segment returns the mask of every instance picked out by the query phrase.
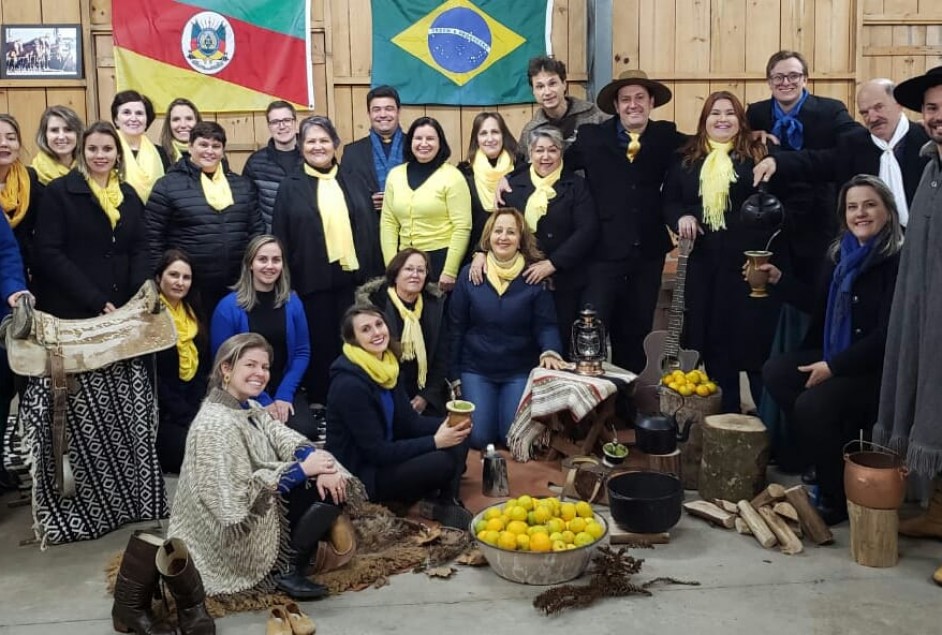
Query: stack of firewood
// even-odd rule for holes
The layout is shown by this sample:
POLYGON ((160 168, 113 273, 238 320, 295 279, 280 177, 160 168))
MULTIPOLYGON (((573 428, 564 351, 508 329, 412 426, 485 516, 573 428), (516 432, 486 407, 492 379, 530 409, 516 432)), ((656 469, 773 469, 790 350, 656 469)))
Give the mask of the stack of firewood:
POLYGON ((833 535, 809 499, 805 488, 799 485, 788 489, 778 484, 770 484, 750 501, 742 500, 735 502, 720 499, 685 502, 683 506, 688 513, 723 528, 735 530, 744 535, 752 535, 766 550, 778 546, 782 553, 792 555, 803 552, 802 538, 805 537, 818 546, 833 542, 833 535))

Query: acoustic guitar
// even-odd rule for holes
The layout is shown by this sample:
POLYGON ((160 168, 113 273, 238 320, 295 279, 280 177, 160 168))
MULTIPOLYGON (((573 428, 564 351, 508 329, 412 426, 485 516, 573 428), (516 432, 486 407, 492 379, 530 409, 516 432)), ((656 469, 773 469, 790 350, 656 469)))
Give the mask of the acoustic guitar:
POLYGON ((662 376, 677 369, 687 372, 697 367, 700 355, 697 351, 680 348, 680 338, 683 330, 685 301, 684 295, 687 261, 693 247, 693 239, 680 238, 676 274, 671 303, 668 313, 668 330, 653 331, 646 336, 643 345, 647 361, 646 367, 636 381, 634 400, 639 413, 660 413, 658 390, 662 376))

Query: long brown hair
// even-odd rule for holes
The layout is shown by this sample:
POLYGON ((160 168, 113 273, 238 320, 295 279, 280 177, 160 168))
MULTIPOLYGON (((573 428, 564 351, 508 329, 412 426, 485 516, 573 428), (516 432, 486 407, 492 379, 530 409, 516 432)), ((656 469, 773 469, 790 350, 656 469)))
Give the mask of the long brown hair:
POLYGON ((479 247, 487 252, 491 251, 490 237, 497 220, 500 216, 511 215, 515 220, 520 238, 518 251, 524 258, 528 265, 541 260, 545 257, 538 248, 536 237, 527 224, 524 215, 516 208, 499 208, 490 214, 483 228, 479 247))
POLYGON ((761 141, 752 139, 752 131, 749 125, 744 108, 740 100, 732 93, 728 91, 717 91, 706 97, 699 119, 696 132, 682 149, 683 159, 683 164, 687 166, 706 157, 710 153, 709 140, 706 128, 706 121, 717 101, 725 99, 731 101, 739 126, 739 131, 733 141, 733 148, 731 155, 735 158, 752 160, 758 162, 767 155, 766 147, 761 141))
POLYGON ((473 164, 476 153, 479 148, 477 136, 481 128, 487 119, 492 118, 496 121, 499 129, 502 135, 503 145, 502 150, 507 151, 511 158, 515 159, 518 152, 518 145, 501 114, 490 111, 485 111, 476 115, 472 123, 468 149, 465 160, 469 163, 473 164))

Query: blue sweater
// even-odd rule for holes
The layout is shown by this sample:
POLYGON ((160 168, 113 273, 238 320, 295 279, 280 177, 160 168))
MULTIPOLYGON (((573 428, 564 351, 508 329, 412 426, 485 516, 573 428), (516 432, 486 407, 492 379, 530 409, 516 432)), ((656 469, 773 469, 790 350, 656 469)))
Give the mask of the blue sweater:
POLYGON ((4 220, 0 225, 0 272, 0 302, 2 306, 0 310, 0 317, 4 316, 11 310, 6 300, 14 293, 27 289, 24 277, 24 266, 20 251, 20 247, 8 222, 4 220))
MULTIPOLYGON (((285 305, 287 360, 281 383, 271 397, 269 391, 263 392, 256 400, 264 406, 271 404, 275 399, 293 403, 294 396, 307 368, 310 357, 310 337, 302 302, 293 291, 285 305)), ((250 332, 247 312, 236 303, 236 293, 232 292, 221 300, 214 311, 210 327, 210 337, 212 352, 214 358, 221 344, 233 335, 250 332)))
POLYGON ((538 365, 541 353, 551 350, 561 354, 562 350, 552 294, 544 286, 527 284, 521 275, 516 278, 501 297, 487 281, 475 287, 468 279, 468 265, 459 274, 449 305, 452 338, 451 353, 451 377, 459 377, 462 371, 483 375, 493 380, 501 380, 514 376, 525 375, 538 365))

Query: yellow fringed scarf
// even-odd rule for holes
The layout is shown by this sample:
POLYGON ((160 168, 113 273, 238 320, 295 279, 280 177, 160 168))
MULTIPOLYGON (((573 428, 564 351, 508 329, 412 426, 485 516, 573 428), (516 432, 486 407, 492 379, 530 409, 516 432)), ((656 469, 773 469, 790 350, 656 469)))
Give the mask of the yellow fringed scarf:
POLYGON ((142 201, 146 203, 155 182, 164 175, 164 170, 160 155, 156 147, 145 134, 140 137, 140 147, 136 156, 122 133, 119 132, 119 137, 122 147, 125 165, 125 180, 136 190, 142 201))
POLYGON ((726 228, 725 213, 729 205, 729 194, 730 184, 736 182, 738 178, 730 155, 733 146, 732 142, 720 143, 708 140, 710 151, 703 163, 700 173, 700 193, 703 210, 703 221, 711 230, 716 231, 726 228))
POLYGON ((408 309, 396 293, 395 288, 390 286, 387 290, 388 295, 403 321, 403 327, 400 336, 401 350, 401 359, 405 361, 416 359, 418 368, 418 388, 423 389, 426 384, 428 367, 426 346, 420 322, 423 309, 423 299, 420 293, 413 310, 408 309))
POLYGON ((10 167, 4 186, 0 191, 0 204, 11 227, 16 228, 26 215, 29 208, 31 185, 28 170, 18 159, 10 167))
POLYGON ((189 153, 189 146, 186 142, 182 142, 175 139, 171 140, 172 150, 173 148, 172 158, 173 162, 179 161, 185 153, 189 153))
POLYGON ((474 157, 472 167, 476 192, 484 210, 490 212, 495 210, 497 188, 501 179, 507 174, 513 170, 514 165, 512 157, 506 150, 502 150, 497 160, 496 165, 492 165, 482 150, 478 149, 474 157))
POLYGON ((208 203, 215 211, 220 212, 233 205, 234 201, 230 185, 226 177, 221 161, 211 177, 202 171, 200 180, 203 193, 208 203))
POLYGON ((170 302, 161 292, 160 297, 172 317, 178 336, 176 345, 179 362, 179 378, 183 381, 191 381, 195 375, 198 367, 198 351, 194 341, 198 331, 198 324, 194 316, 190 314, 184 302, 180 302, 175 309, 170 302))
POLYGON ((74 160, 70 166, 66 166, 61 163, 44 152, 38 152, 31 163, 31 167, 36 171, 40 184, 46 185, 51 181, 67 174, 75 164, 74 160))
POLYGON ((530 170, 530 179, 536 190, 527 200, 524 217, 531 231, 535 232, 540 219, 547 213, 549 201, 557 195, 553 187, 560 177, 563 167, 562 160, 559 166, 545 177, 540 177, 531 163, 530 170))
POLYGON ((336 164, 326 173, 319 171, 305 163, 304 170, 307 175, 318 179, 317 196, 317 207, 321 217, 329 262, 339 262, 344 271, 355 271, 359 269, 349 212, 342 189, 336 178, 338 168, 336 164))
POLYGON ((497 292, 499 296, 502 296, 510 286, 511 282, 519 276, 525 267, 525 261, 523 256, 518 252, 513 259, 508 262, 501 262, 497 260, 493 253, 489 251, 486 256, 486 277, 489 282, 497 292))
POLYGON ((381 359, 359 347, 344 342, 342 350, 344 355, 354 364, 364 370, 371 379, 383 388, 388 390, 394 388, 398 379, 399 369, 399 364, 392 352, 387 349, 381 359))
POLYGON ((121 216, 119 208, 123 201, 123 194, 120 188, 120 180, 116 170, 112 170, 108 179, 107 185, 103 188, 92 177, 86 177, 86 181, 90 188, 93 195, 110 221, 112 229, 115 228, 121 216))

